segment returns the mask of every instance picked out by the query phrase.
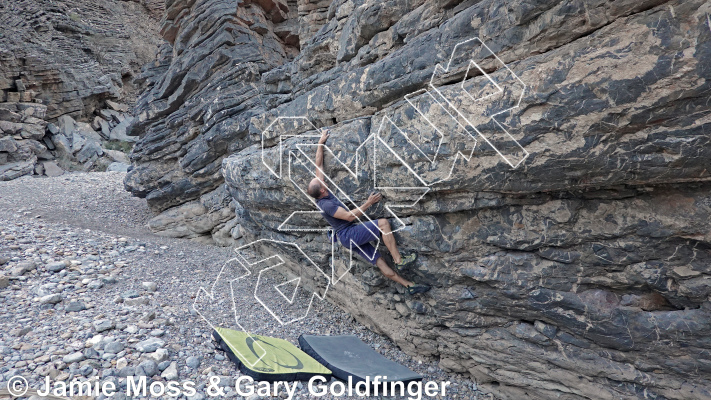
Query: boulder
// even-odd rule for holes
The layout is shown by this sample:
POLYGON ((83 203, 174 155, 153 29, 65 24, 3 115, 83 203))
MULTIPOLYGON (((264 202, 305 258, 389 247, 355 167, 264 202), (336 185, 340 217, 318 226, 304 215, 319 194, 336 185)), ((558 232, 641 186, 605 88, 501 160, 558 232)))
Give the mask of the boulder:
POLYGON ((54 177, 61 176, 64 172, 64 170, 59 167, 56 162, 52 161, 47 161, 43 163, 44 170, 44 174, 49 177, 54 177))
POLYGON ((109 172, 127 172, 130 165, 125 163, 119 162, 113 162, 107 167, 106 171, 109 172))
POLYGON ((161 33, 167 41, 141 77, 147 86, 138 99, 126 134, 140 137, 130 157, 133 167, 124 180, 126 188, 146 201, 157 215, 148 225, 167 235, 204 239, 237 237, 263 258, 279 255, 290 277, 308 266, 301 250, 321 266, 348 271, 326 298, 374 330, 387 335, 406 353, 437 359, 441 368, 473 377, 479 390, 500 399, 605 399, 628 398, 703 399, 711 397, 708 336, 711 323, 710 219, 711 123, 711 33, 707 0, 578 1, 438 1, 316 1, 288 3, 285 22, 280 3, 250 0, 230 9, 218 0, 208 0, 193 8, 188 0, 170 2, 161 33), (347 249, 332 246, 323 233, 314 233, 323 220, 292 212, 316 210, 302 190, 313 176, 310 159, 321 126, 330 128, 325 172, 350 198, 349 209, 362 204, 376 187, 386 196, 368 211, 370 219, 389 218, 402 252, 418 252, 418 260, 402 275, 433 286, 432 292, 403 300, 400 288, 357 258, 351 266, 347 249), (292 17, 291 27, 298 25, 299 47, 283 40, 295 31, 284 24, 292 17), (217 21, 210 32, 201 29, 204 20, 217 21), (267 238, 300 246, 270 246, 267 238))
POLYGON ((122 113, 126 113, 129 111, 129 107, 127 105, 114 102, 110 100, 106 100, 106 105, 111 109, 118 112, 122 113))
POLYGON ((109 137, 112 140, 131 142, 137 141, 137 138, 134 136, 129 136, 125 133, 128 127, 133 121, 133 118, 129 117, 130 118, 123 118, 121 122, 116 125, 110 132, 109 137))

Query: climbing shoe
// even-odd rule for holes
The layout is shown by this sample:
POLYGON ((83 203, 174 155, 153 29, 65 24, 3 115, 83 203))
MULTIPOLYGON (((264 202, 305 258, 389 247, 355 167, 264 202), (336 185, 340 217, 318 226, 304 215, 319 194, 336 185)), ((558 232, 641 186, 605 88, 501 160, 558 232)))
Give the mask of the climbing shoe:
POLYGON ((424 293, 430 290, 430 286, 422 284, 414 284, 412 285, 407 287, 407 291, 409 295, 414 295, 420 293, 424 293))
POLYGON ((402 258, 400 263, 395 263, 395 267, 398 272, 402 271, 405 267, 409 265, 415 261, 417 257, 416 253, 412 253, 403 257, 402 258))

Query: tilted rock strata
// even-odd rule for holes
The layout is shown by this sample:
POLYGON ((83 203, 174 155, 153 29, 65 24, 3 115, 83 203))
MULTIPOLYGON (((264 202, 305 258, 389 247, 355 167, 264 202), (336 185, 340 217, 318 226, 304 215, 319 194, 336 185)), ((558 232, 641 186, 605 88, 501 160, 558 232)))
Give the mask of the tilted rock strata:
MULTIPOLYGON (((451 178, 435 185, 416 206, 397 212, 406 225, 396 236, 404 251, 418 251, 420 260, 405 276, 435 286, 430 294, 410 299, 361 261, 327 297, 410 352, 439 357, 441 366, 476 377, 480 388, 504 398, 614 399, 648 397, 700 400, 711 396, 711 307, 709 161, 711 50, 710 6, 702 1, 546 1, 505 5, 496 1, 332 1, 323 26, 309 38, 300 38, 300 51, 292 61, 294 47, 281 37, 238 19, 247 11, 226 7, 221 1, 175 1, 168 9, 172 49, 164 48, 158 61, 143 72, 150 89, 141 96, 132 133, 142 135, 131 157, 135 167, 126 180, 126 188, 147 199, 153 210, 164 211, 153 226, 188 238, 209 233, 220 243, 244 243, 264 238, 295 242, 325 269, 330 263, 330 246, 323 234, 296 233, 277 229, 293 211, 314 208, 288 179, 274 177, 265 166, 298 151, 297 143, 314 143, 314 139, 288 138, 280 155, 277 137, 266 136, 267 153, 261 153, 262 132, 279 116, 307 116, 315 125, 332 127, 326 171, 360 204, 368 196, 373 169, 364 169, 357 183, 335 159, 353 169, 358 146, 381 129, 383 118, 414 129, 420 140, 430 133, 403 96, 428 87, 436 63, 446 63, 456 43, 478 36, 529 86, 519 109, 502 117, 510 133, 531 155, 514 170, 480 137, 471 161, 456 163, 451 178), (206 20, 217 21, 207 29, 196 29, 206 20), (235 219, 219 207, 235 207, 235 219), (225 183, 234 202, 224 197, 225 183)), ((395 136, 389 136, 402 158, 429 183, 445 177, 449 170, 432 166, 433 146, 420 153, 395 136)), ((461 57, 435 83, 446 96, 454 93, 470 62, 461 57)), ((270 1, 249 3, 250 11, 273 23, 283 15, 270 1)), ((263 255, 281 254, 296 272, 301 268, 293 249, 264 246, 263 255)), ((393 187, 410 183, 393 157, 387 175, 393 187)), ((486 116, 511 102, 504 95, 482 106, 486 116)), ((494 79, 507 72, 488 57, 481 65, 494 79)), ((486 89, 485 77, 474 74, 465 83, 469 88, 486 89)), ((335 263, 342 268, 348 253, 339 247, 335 263)), ((375 207, 372 217, 387 216, 383 207, 375 207)), ((484 135, 495 134, 492 126, 481 128, 484 135)))
POLYGON ((21 176, 35 173, 36 166, 40 160, 49 160, 54 159, 43 140, 47 123, 44 119, 47 107, 42 105, 31 103, 0 103, 0 181, 11 180, 21 176))
POLYGON ((137 89, 132 83, 132 77, 140 71, 141 66, 153 58, 159 41, 155 27, 157 23, 149 14, 162 14, 161 1, 147 0, 143 2, 102 0, 98 1, 74 0, 2 0, 0 4, 0 25, 6 28, 0 36, 0 102, 33 101, 28 99, 19 99, 22 92, 39 100, 47 107, 47 119, 51 121, 67 113, 75 117, 89 117, 107 96, 131 102, 135 97, 137 89))

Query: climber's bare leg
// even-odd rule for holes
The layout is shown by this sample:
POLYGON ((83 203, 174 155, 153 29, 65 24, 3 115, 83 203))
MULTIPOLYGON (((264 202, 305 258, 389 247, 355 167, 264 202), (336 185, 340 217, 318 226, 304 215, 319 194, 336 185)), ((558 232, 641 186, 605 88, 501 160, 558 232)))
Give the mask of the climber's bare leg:
POLYGON ((384 257, 379 257, 376 262, 376 265, 380 270, 383 275, 389 279, 394 281, 406 287, 413 285, 413 283, 403 278, 392 269, 388 265, 383 258, 384 257))
POLYGON ((393 260, 398 265, 402 260, 401 254, 400 254, 393 234, 391 228, 389 221, 384 218, 380 218, 382 219, 378 219, 378 226, 382 233, 382 238, 385 245, 391 253, 393 260))

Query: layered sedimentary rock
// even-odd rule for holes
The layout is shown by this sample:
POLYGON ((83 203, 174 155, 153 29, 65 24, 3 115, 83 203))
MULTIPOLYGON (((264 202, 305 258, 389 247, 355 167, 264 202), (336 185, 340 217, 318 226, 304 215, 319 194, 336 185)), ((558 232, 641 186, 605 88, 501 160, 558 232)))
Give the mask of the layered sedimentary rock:
POLYGON ((162 14, 161 2, 150 0, 139 1, 33 0, 2 0, 0 4, 0 25, 4 26, 0 39, 0 102, 13 102, 38 100, 47 106, 47 119, 53 120, 64 114, 87 117, 109 97, 131 101, 135 98, 137 89, 131 82, 142 66, 154 58, 159 39, 156 30, 158 23, 150 14, 162 14))
POLYGON ((162 1, 146 0, 142 2, 69 0, 49 1, 1 0, 0 5, 0 82, 0 120, 4 121, 0 130, 0 139, 5 143, 0 150, 0 180, 6 180, 29 174, 62 173, 54 162, 45 162, 56 157, 79 164, 76 168, 88 167, 87 161, 102 155, 98 136, 91 127, 80 131, 98 137, 94 146, 84 146, 85 140, 75 142, 74 153, 84 150, 80 156, 74 158, 71 146, 73 127, 66 132, 63 140, 53 132, 46 132, 45 127, 63 116, 92 123, 109 98, 133 103, 138 88, 133 82, 133 78, 144 64, 153 58, 159 42, 156 17, 161 18, 163 11, 162 1), (54 139, 60 147, 56 153, 54 139))
POLYGON ((42 160, 50 160, 54 158, 43 141, 47 124, 44 118, 46 111, 46 106, 30 103, 0 103, 0 181, 11 180, 21 176, 35 173, 36 164, 42 160))
MULTIPOLYGON (((296 243, 327 272, 332 264, 346 271, 347 250, 339 248, 331 261, 330 244, 324 234, 290 230, 281 225, 295 211, 316 209, 300 189, 312 177, 310 164, 319 127, 330 127, 325 174, 359 205, 376 186, 387 195, 382 205, 369 210, 371 218, 390 217, 403 252, 418 251, 420 260, 404 276, 434 286, 430 294, 410 298, 361 260, 330 290, 327 298, 394 340, 406 351, 439 358, 443 367, 475 377, 481 389, 502 398, 614 399, 627 398, 705 399, 711 397, 711 273, 710 218, 711 124, 711 6, 703 1, 550 1, 504 3, 499 1, 331 1, 322 28, 275 34, 277 27, 322 19, 323 4, 298 1, 296 14, 291 3, 264 1, 235 4, 215 0, 175 1, 168 6, 164 35, 171 43, 142 75, 150 87, 140 98, 130 133, 140 135, 125 186, 162 214, 152 222, 154 229, 175 236, 212 238, 221 243, 245 243, 264 238, 296 243), (389 210, 384 207, 401 202, 409 206, 389 210), (318 14, 306 19, 308 6, 318 14), (287 40, 297 32, 300 41, 287 40)), ((304 261, 291 246, 278 247, 265 243, 255 247, 265 256, 280 254, 297 275, 304 261)), ((288 220, 296 229, 320 224, 306 215, 288 220)))

